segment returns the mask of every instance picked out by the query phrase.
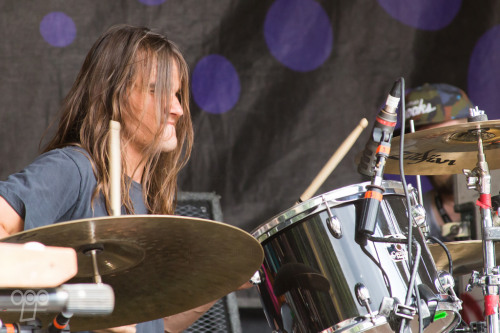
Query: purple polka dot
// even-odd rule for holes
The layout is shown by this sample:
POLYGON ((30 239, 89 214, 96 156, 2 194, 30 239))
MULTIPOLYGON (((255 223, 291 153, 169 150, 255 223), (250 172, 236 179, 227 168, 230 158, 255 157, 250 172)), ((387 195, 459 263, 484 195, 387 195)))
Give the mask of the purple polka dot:
POLYGON ((151 6, 159 5, 165 2, 167 0, 140 0, 138 1, 146 5, 151 6))
POLYGON ((224 57, 220 55, 208 55, 199 61, 193 70, 192 79, 192 91, 194 100, 199 107, 205 111, 215 114, 223 113, 229 110, 235 105, 239 98, 240 94, 240 82, 238 74, 232 64, 224 57))
POLYGON ((460 9, 462 0, 382 0, 378 0, 379 5, 391 16, 397 20, 407 25, 418 29, 427 30, 438 30, 443 28, 450 24, 460 9))
POLYGON ((276 59, 289 68, 296 71, 303 72, 314 70, 323 64, 329 56, 331 52, 333 44, 333 32, 329 17, 321 6, 315 0, 276 0, 267 13, 264 25, 264 34, 267 45, 271 53, 276 59))
POLYGON ((497 90, 500 85, 500 24, 489 30, 479 39, 474 48, 470 59, 468 71, 468 94, 471 100, 474 104, 479 106, 480 109, 485 111, 489 119, 496 119, 500 118, 500 95, 497 90))
POLYGON ((75 24, 71 18, 64 13, 60 12, 51 12, 45 16, 42 20, 40 24, 40 32, 45 41, 51 45, 57 47, 66 47, 72 43, 76 36, 76 28, 75 24))

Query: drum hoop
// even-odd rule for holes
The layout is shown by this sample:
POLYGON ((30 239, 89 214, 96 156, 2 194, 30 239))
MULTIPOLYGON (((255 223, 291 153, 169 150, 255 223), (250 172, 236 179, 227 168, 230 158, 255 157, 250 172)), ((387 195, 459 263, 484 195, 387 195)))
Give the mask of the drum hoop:
MULTIPOLYGON (((325 200, 330 207, 355 201, 363 197, 366 190, 366 186, 371 182, 365 182, 363 183, 355 184, 340 188, 312 198, 301 203, 299 203, 277 215, 270 220, 261 225, 251 232, 252 236, 257 239, 261 243, 278 232, 296 223, 301 221, 307 217, 325 209, 325 200)), ((386 189, 384 195, 404 195, 402 183, 398 181, 384 180, 381 185, 386 189)))
POLYGON ((337 332, 348 333, 353 333, 364 332, 369 329, 377 327, 388 323, 386 317, 378 315, 374 317, 374 322, 368 316, 364 317, 359 317, 347 319, 327 329, 321 331, 318 333, 333 333, 337 332))

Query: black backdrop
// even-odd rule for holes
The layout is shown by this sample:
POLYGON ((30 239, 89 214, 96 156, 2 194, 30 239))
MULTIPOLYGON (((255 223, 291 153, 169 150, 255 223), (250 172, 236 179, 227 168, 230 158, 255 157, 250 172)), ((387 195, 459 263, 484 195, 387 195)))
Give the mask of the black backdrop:
POLYGON ((180 176, 179 184, 181 191, 214 192, 220 195, 225 221, 249 231, 281 211, 290 208, 344 139, 364 116, 370 121, 369 127, 321 188, 320 193, 363 181, 357 173, 354 158, 363 147, 374 119, 395 79, 405 77, 407 88, 430 82, 444 82, 463 88, 479 107, 485 109, 491 119, 498 119, 497 101, 500 73, 498 26, 500 22, 500 2, 464 0, 266 0, 259 1, 233 0, 48 0, 33 2, 29 0, 4 0, 0 4, 0 178, 19 170, 37 155, 40 138, 57 113, 60 102, 71 85, 86 53, 97 36, 113 24, 122 23, 147 26, 165 33, 180 46, 191 68, 193 82, 192 115, 195 128, 195 145, 191 160, 180 176))

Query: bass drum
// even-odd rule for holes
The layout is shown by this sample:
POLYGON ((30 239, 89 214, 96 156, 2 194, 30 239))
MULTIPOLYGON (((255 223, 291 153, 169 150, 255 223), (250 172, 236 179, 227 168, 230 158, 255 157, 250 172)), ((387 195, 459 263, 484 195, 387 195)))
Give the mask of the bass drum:
MULTIPOLYGON (((404 306, 411 274, 409 269, 406 243, 369 242, 362 246, 355 241, 355 231, 361 215, 366 182, 334 190, 301 203, 285 211, 257 228, 252 234, 262 244, 265 255, 264 262, 259 272, 260 281, 257 286, 269 325, 276 332, 300 333, 307 332, 393 332, 399 329, 400 316, 408 316, 412 332, 418 332, 419 325, 418 314, 414 314, 404 306)), ((419 291, 424 332, 449 332, 460 322, 461 301, 440 284, 439 275, 422 233, 415 225, 412 229, 413 237, 421 246, 421 256, 415 282, 419 291)), ((383 181, 385 191, 378 216, 374 237, 406 239, 408 234, 408 224, 406 202, 401 182, 383 181)), ((412 296, 412 308, 416 307, 416 301, 412 296)), ((416 251, 416 247, 412 246, 412 257, 416 251)))

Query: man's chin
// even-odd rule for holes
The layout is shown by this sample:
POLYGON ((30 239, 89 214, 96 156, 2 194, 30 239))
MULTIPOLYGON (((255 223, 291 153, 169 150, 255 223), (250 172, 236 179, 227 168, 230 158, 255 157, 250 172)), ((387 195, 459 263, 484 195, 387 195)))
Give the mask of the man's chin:
POLYGON ((176 140, 169 139, 169 140, 163 143, 161 148, 162 152, 169 152, 174 151, 177 147, 177 140, 175 139, 176 140))

